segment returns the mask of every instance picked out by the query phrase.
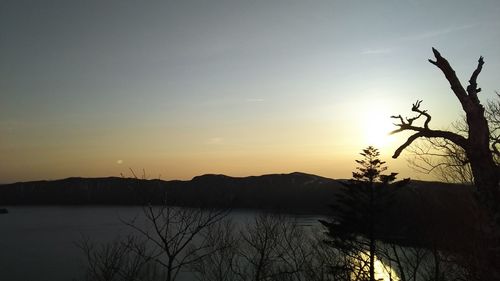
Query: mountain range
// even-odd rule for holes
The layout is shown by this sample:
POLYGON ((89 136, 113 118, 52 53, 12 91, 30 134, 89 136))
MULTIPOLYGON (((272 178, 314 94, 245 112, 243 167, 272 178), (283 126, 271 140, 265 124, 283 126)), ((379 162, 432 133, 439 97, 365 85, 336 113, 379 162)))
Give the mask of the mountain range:
MULTIPOLYGON (((59 180, 22 182, 0 185, 0 205, 121 205, 166 204, 187 206, 221 207, 271 209, 289 212, 309 212, 322 214, 328 213, 330 205, 334 204, 336 195, 342 187, 341 180, 337 180, 310 174, 296 172, 287 174, 274 174, 244 177, 232 177, 224 175, 206 174, 187 181, 176 180, 168 181, 156 179, 143 179, 118 177, 88 178, 73 177, 59 180)), ((417 198, 421 201, 435 205, 463 205, 463 201, 471 196, 471 188, 467 186, 435 182, 411 181, 409 185, 400 192, 398 201, 406 205, 417 198)))

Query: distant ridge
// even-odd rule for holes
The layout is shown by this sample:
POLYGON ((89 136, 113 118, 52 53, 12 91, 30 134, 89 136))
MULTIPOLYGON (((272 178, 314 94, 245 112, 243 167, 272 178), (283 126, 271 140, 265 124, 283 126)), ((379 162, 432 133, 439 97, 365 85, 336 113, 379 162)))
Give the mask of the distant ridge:
POLYGON ((82 180, 105 179, 121 179, 134 180, 149 181, 172 182, 184 182, 196 180, 200 178, 216 178, 239 179, 253 178, 266 177, 285 176, 298 177, 303 177, 319 179, 331 181, 336 179, 328 178, 312 174, 301 172, 293 172, 289 173, 267 174, 255 176, 254 175, 237 177, 235 176, 230 176, 222 174, 206 174, 195 176, 190 180, 172 180, 150 179, 145 179, 130 177, 120 177, 116 176, 102 177, 77 177, 77 176, 59 179, 51 180, 22 181, 11 183, 0 183, 0 187, 5 186, 16 184, 33 183, 57 182, 62 181, 82 180))
MULTIPOLYGON (((166 204, 187 206, 246 208, 271 209, 294 212, 330 213, 329 205, 334 205, 336 196, 342 185, 337 180, 306 173, 295 172, 286 174, 269 174, 258 176, 236 177, 219 174, 208 174, 197 176, 185 181, 179 180, 142 179, 115 177, 90 178, 72 177, 64 179, 23 182, 0 185, 0 205, 123 205, 166 204)), ((470 187, 434 182, 412 181, 400 196, 400 202, 412 201, 416 191, 420 197, 424 196, 427 201, 434 201, 438 204, 443 204, 470 197, 470 187)))
POLYGON ((0 185, 0 205, 128 205, 161 204, 165 202, 172 205, 192 206, 271 209, 296 212, 326 212, 340 186, 335 180, 306 173, 295 172, 288 174, 271 174, 259 176, 233 177, 217 174, 207 174, 195 177, 189 181, 175 180, 167 181, 156 179, 144 179, 113 177, 93 178, 71 177, 67 179, 34 181, 0 185))

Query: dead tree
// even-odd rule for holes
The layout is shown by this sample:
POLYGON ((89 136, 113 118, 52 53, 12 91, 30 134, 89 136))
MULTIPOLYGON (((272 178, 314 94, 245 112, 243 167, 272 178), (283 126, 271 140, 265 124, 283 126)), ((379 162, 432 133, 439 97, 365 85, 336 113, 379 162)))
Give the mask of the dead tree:
POLYGON ((398 128, 391 133, 396 133, 404 131, 415 131, 394 153, 393 158, 397 158, 401 152, 419 138, 440 138, 451 142, 463 149, 470 164, 474 182, 480 202, 489 220, 490 228, 485 234, 485 240, 491 241, 493 249, 489 249, 485 259, 487 273, 482 274, 481 280, 500 280, 500 249, 494 249, 500 246, 500 242, 496 241, 499 236, 500 200, 499 184, 500 176, 499 169, 494 160, 494 154, 498 155, 498 150, 490 147, 490 134, 488 122, 485 116, 485 109, 478 99, 478 94, 481 90, 477 84, 477 79, 482 69, 484 63, 483 56, 479 58, 478 63, 469 80, 469 85, 464 88, 449 63, 437 50, 432 48, 436 60, 428 60, 440 69, 449 83, 453 92, 461 104, 468 127, 468 135, 464 136, 450 131, 436 130, 430 128, 431 115, 420 107, 422 100, 413 104, 412 109, 417 115, 411 118, 404 118, 400 115, 391 117, 400 121, 395 124, 398 128), (424 123, 420 126, 414 124, 419 118, 424 118, 424 123))
MULTIPOLYGON (((471 167, 464 150, 449 140, 438 138, 434 138, 415 142, 405 150, 412 156, 408 159, 409 166, 417 172, 428 174, 432 174, 442 181, 452 183, 458 183, 472 185, 474 181, 471 167)), ((490 138, 490 145, 496 165, 500 165, 500 156, 499 152, 500 146, 500 93, 496 92, 496 98, 489 100, 485 106, 485 116, 489 124, 490 138)), ((468 127, 464 116, 452 124, 452 131, 466 137, 468 134, 468 127)))

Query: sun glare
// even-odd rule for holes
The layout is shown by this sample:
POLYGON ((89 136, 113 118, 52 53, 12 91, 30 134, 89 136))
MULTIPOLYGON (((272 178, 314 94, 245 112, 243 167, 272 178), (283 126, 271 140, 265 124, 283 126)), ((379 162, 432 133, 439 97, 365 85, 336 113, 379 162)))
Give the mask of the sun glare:
POLYGON ((363 130, 364 138, 364 142, 368 145, 372 145, 378 148, 382 148, 388 146, 391 142, 391 137, 389 134, 390 131, 394 129, 389 115, 384 112, 386 111, 379 111, 375 112, 371 111, 373 112, 368 112, 363 116, 361 129, 363 130))
POLYGON ((375 279, 378 280, 388 281, 392 280, 394 281, 399 279, 396 272, 390 267, 386 265, 385 265, 378 259, 377 259, 374 264, 375 270, 375 279))
MULTIPOLYGON (((384 264, 376 255, 375 257, 374 270, 375 276, 375 280, 388 281, 399 281, 400 279, 395 270, 390 267, 391 266, 384 264)), ((366 253, 361 252, 358 257, 362 260, 357 260, 356 262, 358 266, 360 265, 362 266, 362 270, 368 272, 369 269, 367 268, 369 257, 370 256, 366 253)))

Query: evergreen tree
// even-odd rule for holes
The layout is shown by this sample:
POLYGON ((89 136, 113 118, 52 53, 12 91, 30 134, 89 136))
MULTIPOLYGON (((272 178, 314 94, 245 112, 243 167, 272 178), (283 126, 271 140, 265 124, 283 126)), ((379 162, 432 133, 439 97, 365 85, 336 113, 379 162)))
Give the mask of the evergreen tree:
POLYGON ((380 222, 384 212, 390 204, 398 187, 405 185, 409 180, 395 182, 397 173, 382 174, 387 168, 384 161, 379 160, 380 152, 375 148, 370 146, 359 153, 363 156, 363 160, 355 160, 358 165, 350 181, 342 182, 344 188, 337 198, 336 203, 333 207, 333 215, 331 221, 320 221, 326 227, 329 240, 326 242, 346 256, 346 268, 361 279, 375 280, 374 273, 375 256, 377 251, 376 240, 382 239, 384 225, 380 222), (368 256, 369 260, 367 273, 363 256, 368 256))

